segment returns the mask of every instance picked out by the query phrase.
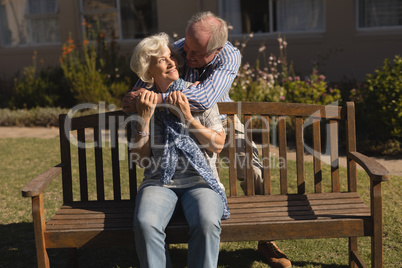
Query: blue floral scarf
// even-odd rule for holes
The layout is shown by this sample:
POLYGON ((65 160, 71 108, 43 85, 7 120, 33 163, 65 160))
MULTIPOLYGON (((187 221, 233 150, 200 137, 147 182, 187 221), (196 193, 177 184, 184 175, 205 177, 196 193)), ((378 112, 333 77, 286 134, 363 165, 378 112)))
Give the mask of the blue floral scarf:
MULTIPOLYGON (((180 152, 186 157, 189 162, 211 188, 220 195, 224 204, 224 210, 222 219, 228 219, 230 216, 230 211, 228 206, 226 194, 220 186, 201 150, 185 129, 185 124, 183 124, 177 116, 170 112, 162 111, 156 111, 155 114, 165 125, 165 134, 164 149, 161 166, 161 181, 166 185, 169 183, 175 173, 176 165, 180 152)), ((170 86, 167 93, 183 89, 186 85, 185 80, 179 79, 170 86)))

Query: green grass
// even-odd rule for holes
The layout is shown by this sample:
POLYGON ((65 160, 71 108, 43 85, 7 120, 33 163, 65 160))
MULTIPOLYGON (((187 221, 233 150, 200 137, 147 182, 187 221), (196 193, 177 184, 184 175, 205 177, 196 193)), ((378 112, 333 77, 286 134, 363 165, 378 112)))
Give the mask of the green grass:
MULTIPOLYGON (((19 139, 0 139, 0 238, 0 267, 36 267, 35 247, 32 222, 30 199, 21 197, 21 188, 34 177, 49 168, 59 163, 59 145, 58 139, 44 139, 23 138, 19 139)), ((300 240, 277 241, 278 246, 285 251, 295 267, 346 267, 348 262, 347 251, 347 239, 336 239, 300 240)), ((390 181, 383 184, 384 218, 384 267, 402 267, 402 216, 401 212, 402 200, 400 196, 401 184, 401 177, 392 176, 390 181)), ((103 249, 79 249, 79 262, 81 267, 139 267, 134 247, 123 247, 103 249)), ((269 267, 256 251, 257 241, 236 243, 222 243, 219 261, 219 267, 269 267)), ((61 188, 61 181, 59 177, 46 188, 44 198, 47 219, 51 216, 62 203, 61 188)), ((64 249, 48 250, 52 267, 68 267, 68 256, 64 249)), ((184 267, 186 262, 186 245, 171 245, 172 260, 175 267, 184 267)), ((359 191, 367 203, 369 199, 369 180, 363 171, 358 171, 359 191)), ((360 251, 364 260, 370 261, 370 238, 360 238, 360 251)), ((293 161, 289 167, 288 175, 290 188, 295 192, 295 166, 293 161)), ((122 184, 123 196, 128 196, 128 183, 125 179, 122 184)), ((306 178, 312 177, 312 165, 306 164, 306 178)), ((277 193, 279 189, 278 181, 273 180, 273 192, 277 193)), ((324 191, 328 191, 331 183, 324 181, 324 191)), ((105 170, 105 177, 107 181, 110 176, 111 170, 105 170)), ((93 173, 93 164, 89 163, 88 168, 89 174, 93 173)), ((341 169, 341 177, 345 176, 347 170, 341 169)), ((313 185, 310 181, 305 187, 312 189, 313 185)), ((106 197, 111 196, 113 192, 106 190, 106 197)), ((324 177, 330 168, 324 166, 324 177)), ((94 181, 89 181, 89 187, 94 188, 94 181)), ((104 158, 109 160, 110 154, 105 152, 104 158)), ((277 177, 277 170, 273 170, 273 178, 277 177)), ((78 189, 74 189, 74 194, 78 196, 78 189)), ((127 165, 127 161, 122 161, 122 166, 127 165)), ((88 154, 92 154, 92 150, 88 150, 88 154)), ((227 170, 223 169, 223 177, 227 170)))

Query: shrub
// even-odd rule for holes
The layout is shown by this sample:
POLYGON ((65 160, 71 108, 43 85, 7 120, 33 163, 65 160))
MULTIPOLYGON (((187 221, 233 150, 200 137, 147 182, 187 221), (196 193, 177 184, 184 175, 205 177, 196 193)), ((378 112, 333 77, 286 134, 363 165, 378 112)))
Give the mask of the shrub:
POLYGON ((375 70, 373 75, 368 73, 364 86, 352 90, 351 97, 356 103, 357 109, 357 114, 362 122, 361 128, 366 134, 367 138, 375 140, 402 139, 402 58, 398 54, 393 60, 385 59, 382 67, 375 70))
MULTIPOLYGON (((16 109, 12 110, 7 108, 3 109, 0 109, 0 126, 9 126, 32 127, 38 127, 36 126, 48 127, 53 126, 58 127, 59 123, 59 114, 67 114, 71 110, 66 108, 44 107, 46 108, 39 107, 31 109, 16 109)), ((95 110, 82 110, 74 113, 74 117, 96 113, 99 111, 95 110)))
MULTIPOLYGON (((254 68, 248 62, 241 66, 230 91, 231 98, 236 101, 259 101, 282 102, 296 102, 301 103, 328 104, 341 100, 340 90, 336 88, 329 88, 324 76, 320 74, 318 70, 314 68, 311 74, 303 81, 300 77, 296 75, 293 69, 293 64, 288 62, 286 49, 288 44, 285 39, 279 36, 278 40, 279 46, 279 56, 271 54, 266 62, 268 67, 262 68, 258 59, 254 68)), ((241 44, 237 41, 237 45, 242 52, 247 43, 241 44)), ((265 46, 259 47, 259 53, 265 55, 265 46)))
MULTIPOLYGON (((268 58, 264 60, 266 67, 262 68, 259 60, 256 61, 255 67, 252 67, 248 62, 241 66, 230 91, 231 98, 236 101, 257 101, 278 102, 301 103, 318 104, 327 105, 341 100, 340 90, 334 87, 329 87, 324 77, 315 67, 310 75, 303 80, 295 73, 293 65, 287 58, 287 41, 279 35, 278 41, 279 47, 279 55, 271 54, 268 58)), ((295 128, 294 121, 287 119, 287 126, 288 130, 287 135, 288 140, 291 141, 295 139, 295 128)), ((276 119, 272 118, 270 122, 273 132, 271 142, 276 146, 276 119)), ((312 133, 310 128, 306 128, 304 134, 305 140, 311 140, 312 133)), ((246 42, 234 42, 241 52, 246 48, 246 42)), ((259 47, 259 58, 261 55, 265 58, 265 46, 259 47)), ((258 121, 253 123, 253 127, 257 129, 261 126, 261 122, 258 121)), ((257 134, 255 139, 260 139, 257 134)), ((250 34, 250 38, 254 37, 250 34)))
POLYGON ((84 34, 84 40, 78 49, 71 37, 63 47, 63 52, 60 58, 61 66, 65 76, 78 103, 98 103, 101 101, 108 103, 113 103, 118 106, 123 96, 130 88, 130 77, 119 75, 120 70, 119 66, 124 66, 120 69, 126 69, 128 65, 127 61, 122 57, 118 57, 118 49, 113 37, 109 45, 105 40, 105 35, 103 31, 98 30, 95 32, 89 24, 84 21, 83 24, 86 30, 84 34))
POLYGON ((298 76, 290 76, 284 79, 283 86, 286 90, 286 101, 289 102, 302 103, 317 104, 321 104, 325 105, 333 103, 336 101, 340 101, 341 97, 339 89, 335 88, 328 88, 327 82, 325 80, 325 76, 318 73, 318 70, 314 69, 311 75, 303 82, 298 76))
POLYGON ((79 103, 84 103, 91 102, 96 103, 102 101, 110 101, 111 97, 106 85, 107 76, 105 74, 101 73, 99 68, 103 68, 103 61, 100 60, 97 65, 97 54, 95 49, 88 44, 89 40, 84 40, 82 47, 82 56, 83 60, 81 60, 81 53, 77 50, 73 40, 70 38, 63 47, 63 53, 60 60, 63 71, 66 78, 72 89, 74 96, 79 103))
POLYGON ((33 59, 32 65, 24 68, 23 71, 23 78, 16 77, 14 80, 14 89, 9 102, 9 107, 20 108, 49 107, 59 106, 66 107, 72 104, 73 99, 70 93, 63 84, 61 69, 57 68, 39 69, 37 66, 37 54, 35 50, 32 60, 33 59))
POLYGON ((59 114, 63 113, 67 113, 68 111, 67 109, 57 108, 35 108, 30 110, 26 109, 19 109, 15 110, 5 109, 0 109, 0 125, 3 126, 42 126, 46 127, 53 126, 58 126, 58 120, 59 114))
POLYGON ((247 63, 240 67, 238 74, 233 83, 230 93, 231 99, 238 101, 263 101, 278 102, 284 100, 285 90, 282 86, 277 83, 275 79, 273 74, 259 68, 259 61, 256 62, 256 67, 254 68, 248 63, 247 63))

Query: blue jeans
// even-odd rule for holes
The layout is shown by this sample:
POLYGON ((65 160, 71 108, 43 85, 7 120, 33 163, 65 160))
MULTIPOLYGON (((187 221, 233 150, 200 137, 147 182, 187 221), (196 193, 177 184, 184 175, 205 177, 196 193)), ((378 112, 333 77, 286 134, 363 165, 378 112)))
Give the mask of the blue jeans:
POLYGON ((224 207, 221 196, 206 185, 199 185, 191 188, 179 189, 175 189, 159 186, 146 186, 140 189, 136 198, 136 205, 134 215, 134 231, 137 254, 142 268, 149 267, 159 268, 164 267, 171 267, 170 259, 165 242, 165 229, 169 222, 175 210, 177 202, 179 201, 189 226, 190 238, 188 246, 188 260, 187 264, 189 268, 198 267, 217 267, 218 261, 221 227, 220 226, 224 207))

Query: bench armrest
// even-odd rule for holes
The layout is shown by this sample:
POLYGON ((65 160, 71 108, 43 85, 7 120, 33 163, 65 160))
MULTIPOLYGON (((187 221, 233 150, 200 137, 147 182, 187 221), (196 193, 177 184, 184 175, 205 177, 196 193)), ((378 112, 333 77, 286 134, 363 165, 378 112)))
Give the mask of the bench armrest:
POLYGON ((349 152, 347 157, 353 160, 358 164, 368 173, 369 177, 375 181, 387 181, 390 179, 390 175, 388 170, 382 165, 375 160, 358 152, 349 152))
POLYGON ((33 197, 39 195, 51 181, 59 175, 61 174, 62 170, 62 164, 59 164, 49 169, 38 176, 36 177, 23 187, 22 192, 22 196, 25 197, 33 197))

